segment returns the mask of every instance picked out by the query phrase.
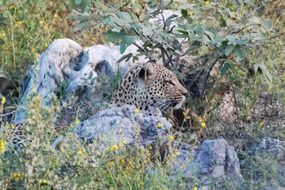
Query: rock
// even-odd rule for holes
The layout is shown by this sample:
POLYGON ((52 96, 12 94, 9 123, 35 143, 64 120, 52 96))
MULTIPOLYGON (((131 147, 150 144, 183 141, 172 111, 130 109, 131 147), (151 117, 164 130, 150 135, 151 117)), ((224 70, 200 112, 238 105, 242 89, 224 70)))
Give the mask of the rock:
POLYGON ((123 63, 118 64, 117 62, 120 58, 122 56, 119 50, 119 46, 105 45, 97 45, 84 49, 83 56, 82 60, 83 64, 87 64, 91 65, 93 69, 100 73, 102 73, 108 76, 113 77, 114 77, 118 70, 121 69, 123 73, 127 72, 131 66, 130 63, 123 62, 123 63))
POLYGON ((138 49, 135 45, 131 45, 125 50, 124 54, 120 54, 120 48, 121 47, 110 44, 106 45, 97 45, 89 47, 84 49, 82 60, 83 64, 87 64, 91 65, 93 69, 97 72, 102 73, 110 77, 114 77, 115 75, 118 71, 124 76, 131 67, 140 62, 146 62, 148 61, 146 57, 144 56, 139 56, 137 60, 120 61, 118 64, 118 62, 121 57, 130 53, 134 55, 138 55, 138 49))
MULTIPOLYGON (((102 91, 100 88, 98 93, 93 91, 97 90, 94 86, 98 77, 103 75, 112 80, 118 71, 123 75, 136 63, 132 61, 124 61, 117 63, 118 60, 123 56, 119 50, 119 46, 109 45, 97 45, 83 49, 79 44, 69 39, 58 39, 51 43, 47 50, 41 54, 39 62, 31 67, 26 75, 23 86, 23 96, 20 98, 18 107, 15 115, 14 124, 18 124, 22 123, 26 120, 27 114, 26 106, 29 98, 34 94, 39 94, 43 99, 44 106, 48 106, 52 105, 52 98, 56 95, 63 101, 67 101, 78 92, 80 92, 81 100, 87 98, 92 102, 84 102, 90 106, 83 106, 83 108, 87 107, 89 109, 99 102, 102 103, 102 91)), ((137 47, 131 45, 125 52, 136 54, 137 47)), ((111 81, 104 83, 104 87, 108 90, 111 85, 111 81)), ((139 61, 147 61, 142 56, 139 61)), ((93 112, 89 112, 89 110, 85 110, 85 113, 93 114, 93 112)), ((68 105, 71 107, 76 108, 76 105, 68 105)), ((69 124, 63 121, 64 125, 68 125, 69 124)), ((70 115, 75 115, 71 113, 70 115)))
POLYGON ((69 69, 75 69, 78 65, 80 60, 80 56, 83 50, 81 46, 75 42, 69 39, 58 39, 60 40, 55 40, 41 56, 39 63, 39 70, 38 93, 45 98, 53 92, 57 87, 63 83, 65 79, 65 75, 67 75, 67 78, 76 78, 75 74, 67 71, 69 69))
MULTIPOLYGON (((207 188, 212 185, 215 181, 220 180, 234 179, 236 181, 243 181, 243 178, 240 172, 240 167, 239 160, 237 154, 232 146, 228 145, 226 141, 222 138, 211 140, 206 140, 196 149, 191 151, 186 149, 180 150, 180 155, 174 162, 174 166, 180 165, 185 167, 179 168, 180 172, 184 175, 187 180, 191 182, 198 179, 203 187, 207 188)), ((177 173, 177 167, 175 171, 177 173)))
POLYGON ((274 138, 267 137, 267 138, 262 139, 260 143, 259 143, 253 147, 252 152, 255 154, 261 153, 265 153, 271 156, 278 161, 285 161, 285 142, 278 139, 274 139, 274 138))
POLYGON ((242 179, 242 177, 240 173, 240 169, 239 160, 235 151, 233 147, 229 146, 226 141, 222 138, 214 140, 207 140, 203 142, 199 149, 198 154, 196 160, 199 164, 200 172, 200 178, 202 182, 202 183, 207 181, 208 179, 212 178, 216 178, 226 176, 234 177, 238 179, 242 179))
POLYGON ((27 73, 24 80, 23 89, 24 94, 20 99, 16 114, 15 115, 14 124, 19 124, 23 123, 26 119, 27 115, 27 111, 25 107, 27 106, 28 100, 33 94, 38 94, 43 97, 43 105, 47 106, 51 105, 51 101, 55 91, 68 77, 72 78, 69 73, 65 73, 63 70, 67 70, 68 67, 75 67, 79 62, 80 56, 82 51, 82 47, 75 42, 69 39, 59 39, 55 40, 41 56, 39 62, 31 67, 27 73))
POLYGON ((115 107, 100 111, 96 114, 88 119, 84 121, 77 127, 75 131, 81 139, 88 143, 97 142, 94 145, 98 151, 98 149, 102 151, 109 147, 113 145, 117 145, 123 142, 128 145, 141 145, 145 147, 151 146, 159 150, 161 146, 168 142, 168 136, 170 133, 170 129, 172 126, 166 119, 162 117, 152 116, 146 116, 142 113, 136 113, 135 106, 126 105, 121 107, 115 107))

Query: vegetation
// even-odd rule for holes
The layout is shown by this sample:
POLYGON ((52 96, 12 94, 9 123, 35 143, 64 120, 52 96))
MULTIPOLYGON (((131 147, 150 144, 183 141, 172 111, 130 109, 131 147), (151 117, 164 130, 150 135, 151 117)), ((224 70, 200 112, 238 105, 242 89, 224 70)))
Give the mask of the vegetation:
MULTIPOLYGON (((163 64, 175 72, 182 82, 191 92, 185 109, 178 113, 168 113, 168 117, 178 129, 186 129, 182 132, 176 131, 176 140, 188 143, 198 143, 207 138, 214 138, 221 135, 235 147, 241 160, 241 168, 245 181, 236 188, 245 189, 260 189, 269 184, 284 185, 283 174, 278 162, 269 155, 250 156, 247 148, 264 137, 272 137, 285 140, 285 128, 275 123, 284 120, 284 113, 276 114, 274 108, 278 102, 284 111, 285 94, 284 83, 285 82, 284 65, 285 17, 283 10, 285 6, 283 0, 269 1, 249 0, 240 2, 223 0, 219 1, 204 0, 182 1, 114 0, 110 1, 98 0, 70 0, 56 1, 34 0, 0 0, 0 71, 5 71, 15 81, 21 82, 28 67, 38 60, 40 55, 54 39, 64 37, 72 38, 83 46, 107 42, 119 43, 122 54, 130 44, 137 46, 139 50, 138 55, 127 54, 119 60, 136 60, 139 55, 144 55, 151 60, 161 58, 163 64), (231 117, 227 114, 229 109, 234 109, 232 121, 223 121, 231 117), (169 9, 174 10, 175 14, 166 15, 169 9), (221 116, 221 110, 226 110, 226 114, 221 116), (160 17, 160 24, 153 19, 160 17), (225 94, 231 97, 224 101, 225 94), (222 129, 218 123, 223 123, 222 129)), ((28 120, 24 127, 28 144, 24 151, 15 151, 8 143, 15 126, 2 122, 0 128, 0 189, 149 189, 185 189, 186 185, 183 176, 174 179, 169 173, 171 162, 177 155, 170 155, 164 163, 151 160, 149 152, 141 147, 129 148, 123 142, 100 154, 90 146, 84 145, 66 131, 70 128, 57 132, 53 126, 55 115, 59 108, 59 100, 55 100, 55 106, 49 109, 41 107, 41 98, 35 95, 30 103, 28 120), (54 147, 53 142, 61 134, 67 139, 58 147, 54 147)), ((0 95, 0 115, 6 103, 6 98, 0 95)), ((114 89, 118 82, 116 78, 114 89)), ((192 189, 198 189, 197 185, 192 189)))

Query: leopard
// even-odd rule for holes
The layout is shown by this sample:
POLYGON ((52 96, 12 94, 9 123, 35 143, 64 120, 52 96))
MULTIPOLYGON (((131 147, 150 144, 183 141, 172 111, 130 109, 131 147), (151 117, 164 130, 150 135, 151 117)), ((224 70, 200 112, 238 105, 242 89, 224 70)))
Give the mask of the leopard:
POLYGON ((123 79, 121 84, 118 89, 114 94, 111 101, 111 105, 121 106, 126 104, 135 106, 140 110, 147 113, 149 115, 154 115, 158 109, 163 112, 171 108, 178 109, 182 107, 185 102, 188 92, 186 88, 181 84, 175 73, 164 66, 164 65, 153 62, 144 63, 138 64, 130 69, 127 73, 123 79))

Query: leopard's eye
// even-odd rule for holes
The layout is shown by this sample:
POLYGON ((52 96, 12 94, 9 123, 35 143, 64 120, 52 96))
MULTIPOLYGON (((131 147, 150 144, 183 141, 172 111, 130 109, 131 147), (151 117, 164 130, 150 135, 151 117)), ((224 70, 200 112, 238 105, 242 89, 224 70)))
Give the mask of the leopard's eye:
POLYGON ((173 80, 167 79, 166 78, 164 82, 168 84, 175 84, 171 81, 173 80))

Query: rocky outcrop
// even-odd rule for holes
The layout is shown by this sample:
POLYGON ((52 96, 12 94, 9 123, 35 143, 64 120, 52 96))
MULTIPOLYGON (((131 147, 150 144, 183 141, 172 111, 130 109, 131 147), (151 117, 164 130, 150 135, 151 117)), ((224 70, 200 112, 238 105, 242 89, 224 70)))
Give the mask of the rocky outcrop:
MULTIPOLYGON (((35 93, 36 93, 43 97, 43 104, 50 107, 53 95, 62 96, 62 100, 66 100, 76 92, 83 89, 84 92, 87 97, 93 97, 94 93, 94 84, 99 76, 104 75, 112 79, 118 71, 122 76, 136 63, 131 61, 123 61, 119 63, 117 61, 123 56, 120 52, 118 46, 110 45, 98 45, 86 48, 85 49, 75 42, 69 39, 58 39, 51 44, 46 51, 42 53, 40 58, 37 64, 33 65, 27 73, 24 81, 23 90, 23 95, 19 101, 19 106, 15 115, 14 124, 19 124, 25 121, 27 113, 26 107, 28 99, 35 93)), ((131 46, 126 50, 126 54, 132 52, 135 54, 137 49, 133 46, 131 46)), ((141 57, 139 61, 143 61, 145 59, 141 57)))
POLYGON ((205 140, 195 151, 187 149, 180 149, 180 155, 174 162, 175 172, 180 172, 185 176, 186 180, 190 182, 189 184, 197 179, 199 181, 201 186, 206 189, 211 189, 211 186, 215 184, 219 180, 221 181, 229 179, 238 183, 244 180, 240 172, 240 167, 239 160, 235 151, 233 147, 229 145, 222 137, 218 139, 210 140, 205 140))

